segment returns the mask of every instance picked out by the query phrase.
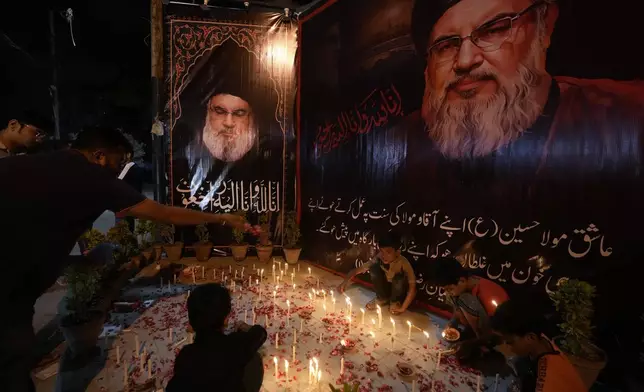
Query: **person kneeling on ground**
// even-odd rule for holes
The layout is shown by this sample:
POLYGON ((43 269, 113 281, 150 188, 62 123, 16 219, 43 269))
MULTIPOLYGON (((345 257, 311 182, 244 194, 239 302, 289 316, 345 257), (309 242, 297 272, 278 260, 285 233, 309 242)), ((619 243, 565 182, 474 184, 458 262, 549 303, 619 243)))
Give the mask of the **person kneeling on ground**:
POLYGON ((482 351, 485 352, 494 347, 498 341, 498 337, 493 334, 490 327, 490 318, 494 313, 498 305, 508 300, 508 296, 504 289, 492 281, 479 277, 474 276, 454 258, 439 258, 433 263, 430 276, 433 283, 445 290, 447 297, 447 302, 453 306, 453 316, 448 325, 451 328, 456 328, 459 324, 465 327, 465 331, 462 335, 462 341, 457 344, 457 357, 462 360, 482 354, 479 348, 486 346, 482 351))
POLYGON ((225 335, 224 330, 231 314, 231 296, 226 288, 218 284, 206 284, 195 289, 191 294, 187 303, 189 322, 196 335, 194 343, 185 346, 177 356, 174 366, 174 376, 166 388, 167 392, 184 392, 215 390, 238 392, 260 391, 263 379, 263 363, 258 351, 267 339, 267 331, 259 325, 250 326, 244 323, 238 325, 235 332, 225 335))
POLYGON ((406 311, 416 296, 416 278, 411 264, 401 253, 401 239, 390 232, 378 240, 378 246, 380 251, 372 260, 353 270, 349 273, 338 289, 340 293, 344 292, 349 281, 358 274, 369 272, 376 292, 376 299, 369 302, 366 306, 368 310, 374 310, 376 305, 383 306, 390 304, 390 312, 395 315, 406 311))
POLYGON ((544 333, 545 329, 545 320, 541 313, 536 311, 530 302, 510 300, 499 306, 492 318, 492 328, 502 336, 505 343, 510 347, 511 351, 523 361, 518 363, 515 367, 520 385, 520 390, 526 392, 581 392, 587 391, 577 371, 568 359, 544 333))

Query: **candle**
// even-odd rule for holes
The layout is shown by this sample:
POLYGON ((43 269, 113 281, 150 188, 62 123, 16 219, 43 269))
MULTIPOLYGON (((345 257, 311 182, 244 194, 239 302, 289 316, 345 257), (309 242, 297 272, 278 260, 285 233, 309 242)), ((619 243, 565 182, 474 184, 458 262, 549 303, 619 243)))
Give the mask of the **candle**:
POLYGON ((276 378, 278 378, 278 360, 276 356, 274 356, 274 365, 275 373, 274 373, 276 378))
POLYGON ((284 362, 285 373, 286 381, 288 382, 289 363, 288 360, 285 359, 284 362))
POLYGON ((309 266, 308 271, 309 277, 311 274, 311 269, 309 266))
POLYGON ((265 318, 265 327, 268 328, 269 324, 268 316, 266 313, 265 318))
POLYGON ((300 264, 298 264, 298 272, 300 272, 300 264))
POLYGON ((301 317, 300 322, 300 333, 304 332, 303 331, 303 321, 304 321, 301 317))
POLYGON ((493 300, 490 302, 494 305, 492 306, 498 307, 498 305, 496 301, 494 300, 493 300))
POLYGON ((309 370, 308 377, 309 385, 311 384, 312 380, 312 374, 314 369, 313 368, 313 361, 311 358, 309 361, 309 370))
POLYGON ((222 271, 221 275, 221 279, 223 282, 224 278, 224 271, 222 271))
POLYGON ((411 337, 412 325, 411 321, 407 320, 408 330, 408 340, 411 340, 411 337))
POLYGON ((229 265, 229 273, 232 273, 232 265, 229 265))
POLYGON ((120 345, 117 345, 116 348, 116 363, 119 364, 120 364, 120 345))
POLYGON ((148 379, 151 379, 152 377, 152 364, 151 359, 148 359, 147 364, 148 375, 148 379))
POLYGON ((390 318, 390 320, 392 324, 393 331, 392 335, 392 339, 396 334, 396 327, 395 320, 392 318, 390 318))
POLYGON ((296 347, 294 344, 292 347, 292 360, 295 365, 296 359, 296 347))
POLYGON ((480 386, 481 382, 481 375, 478 375, 477 378, 476 392, 481 392, 480 386))
POLYGON ((139 340, 138 334, 137 336, 135 333, 135 357, 138 358, 140 349, 139 340))
POLYGON ((275 264, 273 264, 272 269, 272 275, 275 276, 275 264))
POLYGON ((124 388, 125 390, 128 384, 128 366, 127 362, 124 361, 124 369, 123 380, 124 388))
POLYGON ((393 336, 391 338, 391 348, 392 352, 394 350, 395 340, 393 336))
POLYGON ((311 293, 308 293, 308 294, 310 301, 310 305, 313 306, 313 298, 311 293))
POLYGON ((236 282, 234 281, 232 281, 232 291, 235 292, 236 284, 236 282))
POLYGON ((293 289, 293 294, 295 294, 296 288, 296 284, 294 284, 292 285, 293 289))
POLYGON ((263 268, 260 272, 260 280, 264 279, 263 278, 264 269, 263 268))
POLYGON ((290 326, 290 302, 291 301, 287 300, 287 326, 290 326))
POLYGON ((288 273, 289 266, 285 261, 284 265, 286 273, 287 271, 288 273))
POLYGON ((429 333, 427 331, 423 330, 423 334, 424 334, 427 340, 427 345, 429 348, 430 343, 429 338, 429 333))
POLYGON ((318 387, 318 391, 320 391, 321 387, 321 381, 322 375, 322 371, 318 371, 317 379, 318 387))
POLYGON ((495 377, 495 381, 494 392, 496 392, 498 390, 499 380, 499 374, 497 373, 495 377))
POLYGON ((296 345, 297 343, 297 330, 294 326, 293 328, 293 345, 296 345))
POLYGON ((276 296, 277 292, 275 289, 273 292, 274 301, 274 305, 276 305, 276 296))
POLYGON ((217 271, 213 270, 213 280, 216 280, 216 272, 217 271))
POLYGON ((316 374, 319 368, 319 362, 317 357, 314 357, 313 360, 315 365, 314 370, 314 374, 316 374))
POLYGON ((244 323, 247 324, 247 308, 244 312, 244 323))
POLYGON ((253 264, 253 270, 256 270, 256 264, 253 264))
POLYGON ((255 310, 253 307, 252 314, 252 325, 255 325, 256 323, 256 315, 255 310))
POLYGON ((335 297, 332 297, 332 305, 333 303, 332 309, 332 313, 335 313, 335 304, 336 302, 335 297))
POLYGON ((294 279, 295 273, 293 272, 292 271, 291 276, 292 284, 294 284, 294 279))
POLYGON ((365 310, 364 308, 360 308, 360 310, 362 314, 362 320, 361 324, 364 325, 365 323, 365 310))
POLYGON ((344 357, 341 357, 340 372, 340 376, 342 379, 342 377, 344 373, 344 357))
POLYGON ((275 335, 275 348, 278 349, 279 347, 279 332, 276 332, 275 335))
POLYGON ((319 344, 322 344, 323 334, 324 333, 320 332, 319 340, 319 344))
POLYGON ((382 314, 381 307, 378 305, 376 305, 377 309, 378 319, 378 328, 381 329, 382 327, 382 314))
POLYGON ((276 279, 276 284, 278 285, 280 284, 280 280, 281 280, 280 276, 277 276, 276 279))
POLYGON ((245 267, 242 267, 241 273, 241 277, 243 280, 244 274, 245 267))
POLYGON ((202 266, 202 279, 205 279, 205 267, 202 266))
POLYGON ((318 276, 317 278, 317 287, 318 291, 320 287, 320 281, 318 276))

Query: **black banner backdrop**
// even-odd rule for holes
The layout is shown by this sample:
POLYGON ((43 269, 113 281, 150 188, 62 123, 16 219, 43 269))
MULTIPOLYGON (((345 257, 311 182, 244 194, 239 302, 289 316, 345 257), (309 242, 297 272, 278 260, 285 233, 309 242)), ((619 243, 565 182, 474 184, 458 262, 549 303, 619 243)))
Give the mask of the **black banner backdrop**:
POLYGON ((426 268, 436 257, 462 255, 461 261, 476 274, 500 283, 512 295, 551 292, 562 279, 581 278, 598 286, 597 320, 600 343, 606 350, 630 350, 629 366, 643 360, 633 350, 642 343, 641 305, 630 299, 642 271, 639 237, 642 218, 642 132, 644 128, 644 83, 633 81, 644 74, 643 62, 633 50, 635 32, 618 3, 594 7, 580 0, 529 8, 535 1, 419 1, 412 26, 413 0, 342 0, 330 1, 300 21, 299 176, 303 186, 300 201, 306 257, 343 274, 372 258, 377 235, 393 229, 405 238, 403 251, 417 270, 420 300, 443 308, 444 293, 426 282, 426 268))
MULTIPOLYGON (((283 240, 282 228, 283 223, 282 212, 294 203, 293 117, 292 112, 295 94, 294 60, 296 49, 296 28, 276 14, 249 14, 237 13, 250 21, 197 20, 175 17, 169 19, 169 108, 171 165, 170 172, 171 204, 213 212, 246 211, 250 221, 256 221, 261 214, 271 214, 274 245, 281 245, 283 240)), ((230 231, 211 227, 215 245, 227 245, 231 243, 230 231)), ((194 238, 193 234, 185 232, 185 237, 194 238)))

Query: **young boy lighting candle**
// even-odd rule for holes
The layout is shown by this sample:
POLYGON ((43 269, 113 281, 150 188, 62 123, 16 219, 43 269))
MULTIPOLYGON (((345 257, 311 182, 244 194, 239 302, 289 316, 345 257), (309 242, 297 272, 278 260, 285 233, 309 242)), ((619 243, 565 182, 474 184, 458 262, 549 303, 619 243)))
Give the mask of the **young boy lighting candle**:
POLYGON ((542 312, 535 311, 533 301, 524 301, 510 300, 499 306, 492 319, 492 326, 495 331, 503 336, 505 342, 514 354, 520 358, 515 367, 521 385, 521 391, 530 392, 578 392, 587 391, 577 371, 567 358, 545 334, 545 322, 542 312))
POLYGON ((457 345, 458 350, 457 357, 462 360, 476 357, 483 352, 479 349, 483 346, 494 347, 498 340, 491 332, 490 323, 490 318, 496 310, 497 306, 508 300, 508 296, 503 288, 489 280, 472 275, 455 258, 439 258, 431 264, 430 281, 445 290, 447 302, 453 306, 453 316, 449 323, 449 328, 456 328, 459 324, 465 327, 461 340, 457 345))
POLYGON ((227 335, 223 333, 231 312, 231 296, 226 288, 218 284, 205 284, 192 291, 187 304, 189 321, 196 334, 194 343, 185 346, 177 356, 174 366, 174 376, 166 388, 166 392, 195 391, 212 390, 213 387, 222 391, 260 391, 263 379, 263 367, 262 360, 257 351, 267 339, 267 331, 259 325, 250 326, 240 322, 234 332, 227 335))
POLYGON ((375 310, 377 305, 383 306, 390 303, 390 312, 395 315, 404 313, 415 298, 416 292, 416 278, 412 267, 408 260, 401 253, 401 242, 399 237, 390 232, 378 239, 378 246, 380 251, 372 260, 349 272, 346 278, 338 288, 339 293, 344 292, 349 281, 356 275, 369 272, 376 292, 376 298, 367 304, 366 309, 375 310))

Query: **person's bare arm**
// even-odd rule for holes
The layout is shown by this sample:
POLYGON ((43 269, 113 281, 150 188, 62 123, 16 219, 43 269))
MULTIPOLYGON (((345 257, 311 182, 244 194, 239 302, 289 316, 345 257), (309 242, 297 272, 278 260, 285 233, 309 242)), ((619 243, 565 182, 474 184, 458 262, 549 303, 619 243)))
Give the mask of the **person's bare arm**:
POLYGON ((368 261, 370 262, 365 263, 361 266, 352 270, 347 274, 345 280, 338 286, 338 290, 341 294, 342 293, 344 292, 348 283, 357 275, 362 274, 368 272, 373 263, 373 261, 368 261))
POLYGON ((242 228, 247 223, 244 219, 236 215, 224 214, 214 214, 177 207, 163 205, 150 199, 147 199, 142 202, 120 212, 119 215, 132 216, 141 219, 149 220, 181 226, 196 225, 207 223, 218 224, 228 224, 234 227, 242 228))

